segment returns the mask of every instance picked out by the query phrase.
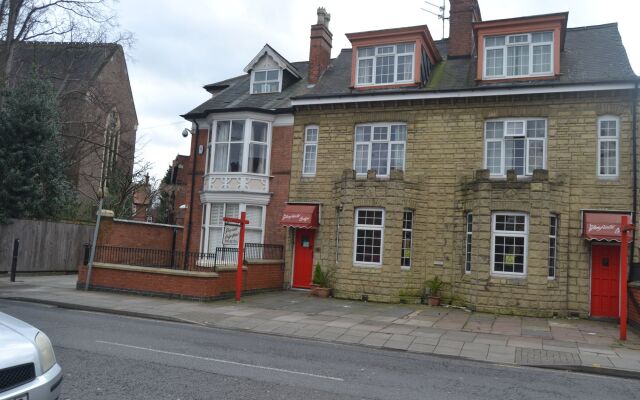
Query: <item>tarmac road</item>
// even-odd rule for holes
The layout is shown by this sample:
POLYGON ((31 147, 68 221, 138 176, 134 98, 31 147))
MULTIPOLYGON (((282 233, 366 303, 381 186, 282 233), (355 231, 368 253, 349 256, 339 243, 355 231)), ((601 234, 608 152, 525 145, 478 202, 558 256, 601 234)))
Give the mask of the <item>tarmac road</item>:
POLYGON ((389 399, 583 399, 633 399, 640 397, 640 381, 610 377, 532 368, 507 366, 434 356, 345 345, 183 324, 64 309, 43 305, 0 300, 0 310, 24 320, 45 331, 53 342, 58 360, 65 372, 61 399, 389 399))

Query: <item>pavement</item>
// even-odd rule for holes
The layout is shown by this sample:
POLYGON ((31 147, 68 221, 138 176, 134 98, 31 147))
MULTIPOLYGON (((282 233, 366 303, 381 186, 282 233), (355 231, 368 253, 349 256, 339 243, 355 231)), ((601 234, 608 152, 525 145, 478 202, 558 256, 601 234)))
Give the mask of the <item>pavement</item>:
POLYGON ((383 304, 333 299, 318 299, 303 291, 286 291, 247 296, 240 303, 230 300, 211 302, 200 302, 101 292, 75 290, 76 275, 56 275, 52 276, 18 276, 16 283, 10 283, 8 277, 0 277, 0 298, 37 302, 71 308, 174 321, 186 322, 204 326, 229 329, 418 353, 423 353, 503 364, 540 367, 596 373, 640 379, 640 334, 630 329, 628 333, 628 341, 618 341, 619 327, 616 323, 581 319, 554 318, 550 319, 495 315, 448 307, 433 307, 422 305, 383 304))
POLYGON ((56 357, 62 367, 64 375, 60 400, 183 399, 225 399, 386 400, 390 399, 415 400, 433 399, 454 400, 603 399, 612 400, 637 398, 640 388, 640 381, 615 377, 482 362, 402 351, 397 351, 308 339, 263 334, 108 314, 64 309, 47 305, 4 300, 0 300, 0 311, 14 315, 44 330, 52 340, 56 357))

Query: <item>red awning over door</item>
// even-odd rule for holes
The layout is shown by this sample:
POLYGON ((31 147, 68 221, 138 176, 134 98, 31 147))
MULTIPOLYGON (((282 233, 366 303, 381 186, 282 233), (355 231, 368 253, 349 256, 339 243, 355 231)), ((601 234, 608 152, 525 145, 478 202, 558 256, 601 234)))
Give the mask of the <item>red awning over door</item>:
POLYGON ((621 234, 620 223, 621 225, 621 217, 625 215, 630 216, 630 214, 624 213, 594 212, 583 212, 583 237, 588 240, 603 241, 611 241, 620 242, 621 234))
POLYGON ((280 224, 284 226, 303 229, 314 229, 318 227, 318 205, 313 205, 288 204, 284 209, 280 224))

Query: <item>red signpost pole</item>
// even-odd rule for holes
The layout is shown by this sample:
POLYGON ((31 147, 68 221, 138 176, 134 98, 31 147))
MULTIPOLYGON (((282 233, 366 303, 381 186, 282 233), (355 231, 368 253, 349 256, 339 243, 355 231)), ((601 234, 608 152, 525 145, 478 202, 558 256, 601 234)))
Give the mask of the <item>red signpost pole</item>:
POLYGON ((236 287, 235 300, 239 302, 241 298, 242 277, 242 273, 244 253, 245 224, 247 223, 246 218, 246 212, 242 212, 240 218, 240 230, 238 250, 238 262, 236 280, 236 287))
POLYGON ((235 300, 239 302, 241 298, 242 282, 242 271, 244 255, 244 249, 245 227, 249 222, 246 218, 246 212, 242 212, 240 218, 224 217, 223 221, 231 223, 240 225, 240 230, 238 242, 238 263, 237 268, 236 283, 235 300))
POLYGON ((621 244, 620 267, 620 340, 624 341, 627 337, 627 323, 628 301, 627 295, 628 275, 628 231, 632 230, 634 225, 629 225, 629 216, 621 216, 621 244))

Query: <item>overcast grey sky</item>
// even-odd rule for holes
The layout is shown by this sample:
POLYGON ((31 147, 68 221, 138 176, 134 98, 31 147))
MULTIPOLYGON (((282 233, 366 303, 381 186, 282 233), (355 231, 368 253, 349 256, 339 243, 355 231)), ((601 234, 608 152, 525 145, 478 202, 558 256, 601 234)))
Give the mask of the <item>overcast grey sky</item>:
MULTIPOLYGON (((181 136, 182 128, 191 126, 179 116, 207 100, 208 93, 201 89, 203 85, 242 74, 243 68, 267 42, 291 62, 308 60, 309 26, 316 22, 316 8, 323 5, 331 15, 330 29, 333 34, 333 58, 344 48, 350 47, 344 33, 424 24, 428 25, 434 39, 442 38, 442 23, 437 17, 421 10, 422 6, 429 9, 422 0, 223 0, 120 0, 117 11, 122 28, 134 34, 136 42, 129 52, 128 68, 139 121, 137 153, 144 159, 154 164, 153 175, 160 179, 177 153, 188 154, 188 140, 181 136)), ((637 41, 640 36, 640 0, 479 0, 483 20, 495 19, 569 11, 568 27, 573 27, 618 22, 620 32, 635 72, 640 73, 640 48, 637 41)), ((440 4, 443 0, 429 0, 440 4)), ((448 37, 448 23, 445 32, 448 37)))

